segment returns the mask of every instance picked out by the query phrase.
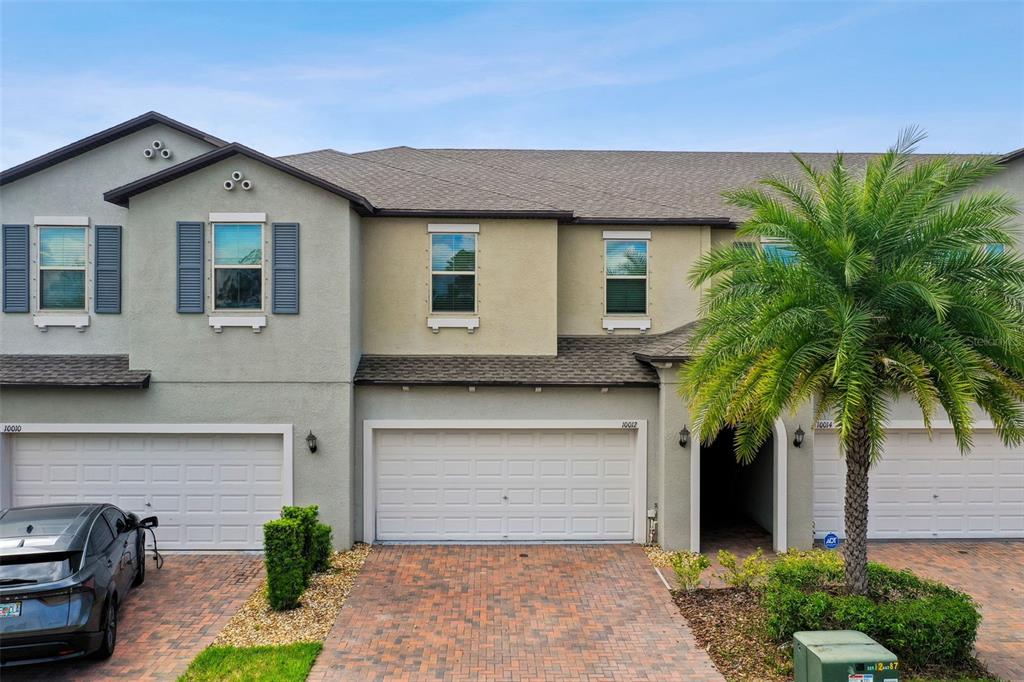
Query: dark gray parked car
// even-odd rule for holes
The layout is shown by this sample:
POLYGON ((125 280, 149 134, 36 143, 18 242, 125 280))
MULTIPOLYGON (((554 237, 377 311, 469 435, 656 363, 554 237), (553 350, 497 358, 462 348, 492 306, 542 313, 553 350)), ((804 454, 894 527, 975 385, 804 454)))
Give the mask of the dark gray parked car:
POLYGON ((110 504, 64 504, 11 508, 0 511, 0 665, 7 666, 70 658, 91 654, 101 658, 110 657, 116 644, 118 607, 131 587, 141 584, 145 578, 144 530, 158 525, 155 516, 140 520, 110 504))

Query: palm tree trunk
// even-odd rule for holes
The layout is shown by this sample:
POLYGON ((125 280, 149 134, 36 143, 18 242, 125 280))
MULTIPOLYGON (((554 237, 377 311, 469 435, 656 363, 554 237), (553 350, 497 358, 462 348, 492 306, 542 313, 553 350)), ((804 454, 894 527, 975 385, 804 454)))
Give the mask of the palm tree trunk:
POLYGON ((850 593, 862 595, 867 593, 867 536, 868 514, 868 478, 871 455, 871 442, 865 418, 860 418, 854 428, 850 442, 846 450, 845 537, 844 546, 846 587, 850 593))

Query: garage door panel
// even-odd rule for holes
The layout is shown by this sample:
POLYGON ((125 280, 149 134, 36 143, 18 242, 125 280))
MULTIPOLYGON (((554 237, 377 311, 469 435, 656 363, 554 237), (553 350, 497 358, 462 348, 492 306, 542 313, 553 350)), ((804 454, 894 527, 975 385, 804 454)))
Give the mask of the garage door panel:
POLYGON ((468 430, 453 436, 451 432, 381 431, 375 437, 377 540, 468 541, 605 539, 632 540, 633 527, 634 433, 579 430, 558 432, 515 430, 468 430), (418 476, 411 464, 428 459, 439 465, 437 477, 418 476), (432 529, 416 524, 414 513, 439 520, 432 529), (434 491, 429 498, 417 491, 434 491))
POLYGON ((161 549, 259 549, 262 545, 262 523, 278 516, 283 500, 281 438, 276 436, 162 434, 141 436, 94 434, 21 434, 14 439, 12 462, 12 492, 15 505, 78 502, 109 502, 141 516, 157 515, 161 521, 156 533, 161 549))
MULTIPOLYGON (((950 431, 935 431, 931 441, 923 430, 891 430, 888 435, 884 457, 872 470, 869 482, 869 538, 890 538, 1024 537, 1024 472, 1024 451, 1006 449, 991 431, 976 431, 974 452, 961 456, 950 431)), ((843 533, 843 504, 845 463, 839 456, 835 431, 818 430, 815 436, 814 471, 814 515, 816 536, 820 538, 829 531, 843 533)))

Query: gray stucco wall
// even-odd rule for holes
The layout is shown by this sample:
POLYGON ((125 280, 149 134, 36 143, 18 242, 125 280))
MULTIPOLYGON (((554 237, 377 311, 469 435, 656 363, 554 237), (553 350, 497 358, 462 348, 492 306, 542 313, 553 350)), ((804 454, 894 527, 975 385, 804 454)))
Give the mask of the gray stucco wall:
POLYGON ((463 420, 518 419, 556 420, 569 419, 648 419, 648 508, 658 500, 656 469, 658 422, 658 392, 656 388, 612 388, 603 395, 598 388, 545 388, 537 394, 532 387, 479 387, 471 394, 466 387, 412 387, 405 393, 400 387, 357 386, 355 390, 356 440, 352 495, 353 502, 353 536, 362 539, 362 422, 367 419, 456 419, 463 420))
MULTIPOLYGON (((134 238, 127 226, 127 210, 103 200, 103 192, 206 152, 214 147, 208 143, 159 124, 136 132, 34 174, 0 187, 0 218, 4 224, 32 224, 34 216, 84 216, 89 218, 91 227, 100 224, 123 225, 123 249, 128 249, 134 238), (144 158, 141 152, 158 138, 174 154, 170 160, 144 158)), ((121 315, 92 315, 88 329, 81 333, 72 328, 52 328, 44 333, 33 326, 31 314, 0 313, 0 353, 123 353, 128 351, 128 318, 123 304, 121 315)), ((125 305, 130 300, 135 284, 126 271, 122 274, 125 305)))
POLYGON ((293 424, 294 501, 298 504, 320 504, 322 519, 334 527, 334 543, 338 548, 351 546, 349 510, 351 483, 350 430, 351 392, 349 383, 250 382, 246 383, 155 382, 147 389, 90 389, 70 390, 48 389, 5 389, 0 396, 0 421, 27 423, 51 422, 68 423, 166 423, 293 424), (304 440, 310 429, 318 436, 318 452, 310 454, 304 440))

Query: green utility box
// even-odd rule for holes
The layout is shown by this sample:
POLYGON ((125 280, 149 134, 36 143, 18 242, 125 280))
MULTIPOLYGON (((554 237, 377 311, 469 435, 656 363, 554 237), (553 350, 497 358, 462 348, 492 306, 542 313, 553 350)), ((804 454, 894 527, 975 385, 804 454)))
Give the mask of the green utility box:
POLYGON ((794 633, 794 666, 795 682, 897 682, 901 679, 897 656, 860 631, 846 630, 842 631, 807 631, 794 633))

